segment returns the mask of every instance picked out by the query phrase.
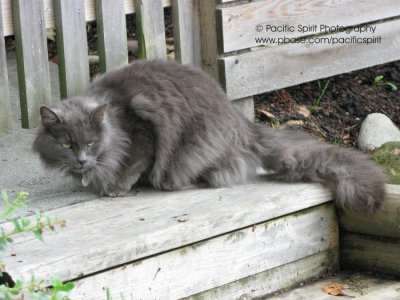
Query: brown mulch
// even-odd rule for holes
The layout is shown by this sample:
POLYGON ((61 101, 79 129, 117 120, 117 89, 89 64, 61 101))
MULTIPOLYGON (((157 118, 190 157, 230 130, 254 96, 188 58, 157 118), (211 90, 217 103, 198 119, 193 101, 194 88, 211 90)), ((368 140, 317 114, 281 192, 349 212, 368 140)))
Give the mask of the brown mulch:
POLYGON ((255 96, 256 110, 256 118, 258 122, 266 123, 274 127, 292 127, 306 131, 328 142, 338 144, 355 147, 361 124, 364 118, 371 113, 382 113, 388 116, 395 124, 400 125, 400 60, 391 63, 315 81, 255 96), (321 94, 320 105, 312 105, 321 94), (384 76, 378 83, 374 83, 376 76, 384 76), (322 94, 322 89, 327 85, 325 92, 322 94), (394 90, 397 85, 398 89, 394 90))

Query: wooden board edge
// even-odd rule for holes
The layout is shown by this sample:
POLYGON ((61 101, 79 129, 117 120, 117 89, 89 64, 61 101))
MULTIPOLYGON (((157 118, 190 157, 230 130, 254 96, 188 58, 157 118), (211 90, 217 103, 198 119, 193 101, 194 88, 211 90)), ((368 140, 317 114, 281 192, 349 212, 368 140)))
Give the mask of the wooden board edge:
POLYGON ((339 267, 339 248, 335 247, 327 250, 281 266, 226 284, 207 291, 184 298, 181 300, 208 300, 217 299, 221 300, 240 299, 251 299, 255 297, 266 297, 280 291, 296 287, 306 281, 312 280, 324 275, 337 271, 339 267))
MULTIPOLYGON (((381 64, 400 59, 400 18, 392 20, 380 23, 376 25, 381 38, 381 43, 369 44, 338 44, 334 45, 324 44, 287 44, 271 47, 259 47, 248 52, 227 56, 219 59, 219 65, 224 65, 224 69, 220 71, 221 80, 225 85, 225 91, 230 99, 239 99, 315 80, 381 64)), ((326 36, 323 38, 344 38, 347 34, 340 33, 326 36)))
POLYGON ((289 1, 272 2, 263 0, 265 1, 254 1, 242 3, 232 3, 228 6, 217 8, 217 21, 221 26, 217 29, 223 37, 220 42, 221 53, 229 53, 260 46, 256 39, 261 38, 301 38, 306 36, 333 33, 337 31, 336 27, 348 28, 355 27, 369 23, 374 23, 400 16, 400 7, 396 0, 384 0, 384 4, 371 1, 367 3, 365 0, 342 1, 334 5, 328 2, 312 1, 303 2, 299 4, 289 1), (286 26, 286 29, 271 30, 265 31, 265 25, 278 26, 286 26), (291 29, 287 29, 290 25, 291 29), (353 12, 357 10, 356 14, 353 12))
POLYGON ((129 298, 130 294, 139 295, 145 298, 180 298, 190 296, 191 292, 197 293, 214 288, 217 284, 222 285, 274 268, 293 262, 318 253, 325 253, 320 259, 329 265, 336 261, 337 251, 331 252, 325 251, 338 248, 338 232, 334 207, 331 203, 311 208, 304 211, 260 224, 242 229, 180 248, 175 249, 133 262, 83 278, 75 282, 76 289, 72 293, 73 298, 98 299, 101 295, 102 290, 109 288, 113 295, 122 295, 129 298), (297 237, 304 233, 305 242, 297 237), (281 251, 274 246, 280 245, 281 251), (283 250, 287 255, 282 255, 283 250))
POLYGON ((341 237, 340 242, 341 268, 359 271, 374 272, 381 274, 393 276, 400 278, 400 239, 395 239, 379 238, 371 236, 351 233, 344 233, 341 237))
POLYGON ((350 232, 366 234, 377 236, 400 239, 400 185, 387 185, 387 198, 383 204, 382 209, 372 216, 367 216, 347 211, 341 216, 340 221, 341 227, 345 230, 350 232))

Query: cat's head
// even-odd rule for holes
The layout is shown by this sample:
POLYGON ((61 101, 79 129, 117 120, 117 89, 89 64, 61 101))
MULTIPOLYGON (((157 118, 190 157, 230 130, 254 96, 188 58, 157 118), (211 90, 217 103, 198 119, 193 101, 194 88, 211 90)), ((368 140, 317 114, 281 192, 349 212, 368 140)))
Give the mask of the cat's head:
POLYGON ((40 114, 42 122, 41 128, 34 142, 33 149, 39 153, 41 158, 48 166, 56 169, 62 172, 80 174, 97 167, 99 157, 105 150, 105 117, 107 104, 81 106, 79 102, 69 101, 63 101, 52 109, 45 106, 40 107, 40 114))

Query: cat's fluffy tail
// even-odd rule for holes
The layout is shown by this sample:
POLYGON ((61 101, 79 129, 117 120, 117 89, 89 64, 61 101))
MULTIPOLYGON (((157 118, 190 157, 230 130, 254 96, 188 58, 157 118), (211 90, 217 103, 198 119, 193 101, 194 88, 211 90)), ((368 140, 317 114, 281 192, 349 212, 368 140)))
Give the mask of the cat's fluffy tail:
POLYGON ((261 126, 256 126, 257 138, 256 149, 265 169, 274 171, 271 177, 277 180, 289 182, 321 182, 331 189, 339 207, 368 213, 372 213, 378 210, 385 198, 385 176, 380 167, 363 154, 356 151, 327 144, 317 141, 304 133, 287 130, 280 130, 268 128, 261 126))

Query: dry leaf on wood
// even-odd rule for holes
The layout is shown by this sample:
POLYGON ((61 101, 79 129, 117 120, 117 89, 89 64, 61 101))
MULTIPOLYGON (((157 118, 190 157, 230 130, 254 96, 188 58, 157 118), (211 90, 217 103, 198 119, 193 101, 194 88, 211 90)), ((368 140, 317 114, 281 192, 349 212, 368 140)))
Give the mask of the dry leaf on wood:
POLYGON ((343 285, 343 284, 336 282, 332 282, 324 287, 323 290, 326 293, 333 296, 343 296, 345 295, 342 290, 344 286, 343 285))

